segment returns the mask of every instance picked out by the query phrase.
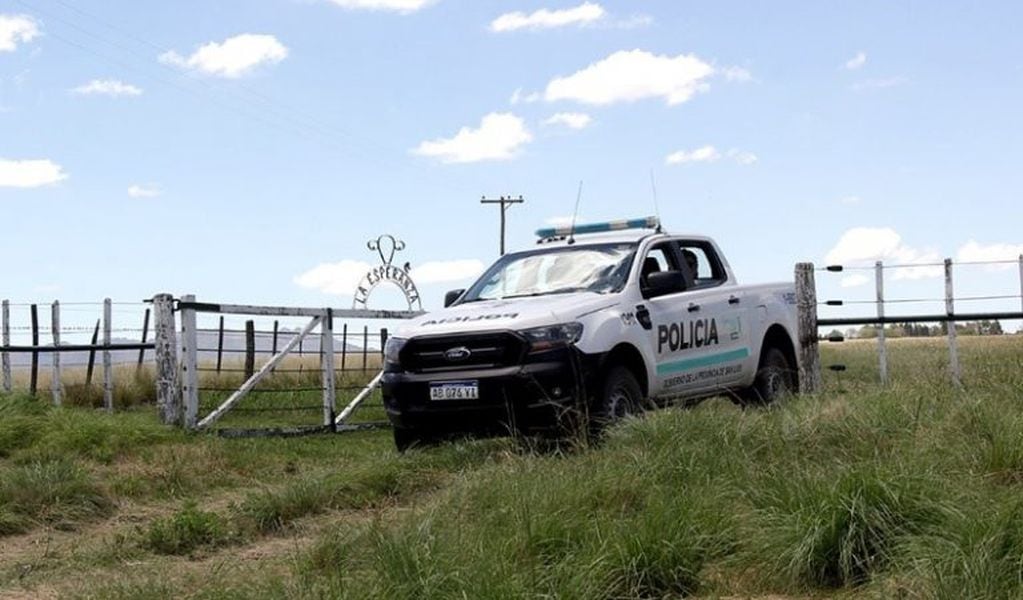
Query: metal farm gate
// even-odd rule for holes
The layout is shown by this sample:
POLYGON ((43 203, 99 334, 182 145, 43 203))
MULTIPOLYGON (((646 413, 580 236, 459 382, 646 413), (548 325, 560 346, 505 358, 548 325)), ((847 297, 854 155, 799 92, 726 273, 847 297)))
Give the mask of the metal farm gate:
MULTIPOLYGON (((158 324, 167 320, 168 307, 180 316, 180 345, 165 336, 174 337, 174 327, 157 327, 156 348, 181 348, 173 385, 164 384, 159 402, 166 421, 179 423, 189 430, 216 430, 223 435, 290 435, 326 431, 347 431, 385 424, 380 403, 376 422, 352 418, 359 406, 371 414, 369 398, 377 397, 382 371, 382 354, 388 335, 386 327, 349 327, 349 321, 379 322, 413 318, 423 312, 382 310, 261 306, 199 302, 190 294, 176 300, 165 294, 155 297, 158 324), (244 327, 225 327, 225 318, 244 319, 244 327), (200 327, 200 319, 216 326, 200 327), (256 319, 262 319, 265 328, 257 328, 256 319)), ((167 352, 157 354, 158 373, 166 374, 169 369, 167 352)))

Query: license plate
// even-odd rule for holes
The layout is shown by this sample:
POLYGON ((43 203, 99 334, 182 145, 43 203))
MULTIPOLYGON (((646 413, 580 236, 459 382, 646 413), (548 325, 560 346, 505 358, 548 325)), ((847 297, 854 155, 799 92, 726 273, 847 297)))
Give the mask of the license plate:
POLYGON ((473 400, 478 399, 478 381, 459 381, 457 382, 450 382, 431 384, 430 391, 430 400, 473 400))

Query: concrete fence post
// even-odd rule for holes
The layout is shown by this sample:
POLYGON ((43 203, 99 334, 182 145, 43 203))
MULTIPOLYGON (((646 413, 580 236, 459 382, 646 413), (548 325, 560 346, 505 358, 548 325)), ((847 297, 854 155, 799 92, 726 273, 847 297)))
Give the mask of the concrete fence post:
MULTIPOLYGON (((948 339, 950 358, 950 373, 954 386, 962 386, 957 339, 956 322, 951 320, 947 322, 948 339)), ((946 313, 948 317, 953 317, 955 313, 954 306, 953 264, 951 259, 946 258, 944 262, 945 282, 945 295, 946 313)))
MULTIPOLYGON (((180 309, 182 337, 181 344, 182 351, 181 378, 181 401, 183 405, 183 424, 185 428, 190 430, 196 428, 199 400, 199 393, 197 333, 197 320, 196 311, 186 306, 180 309)), ((182 295, 181 301, 185 303, 195 303, 195 295, 182 295)))
POLYGON ((887 386, 889 381, 886 339, 884 319, 885 315, 884 284, 883 262, 877 261, 875 265, 876 297, 876 301, 877 315, 879 319, 878 332, 879 367, 880 379, 882 385, 887 386))

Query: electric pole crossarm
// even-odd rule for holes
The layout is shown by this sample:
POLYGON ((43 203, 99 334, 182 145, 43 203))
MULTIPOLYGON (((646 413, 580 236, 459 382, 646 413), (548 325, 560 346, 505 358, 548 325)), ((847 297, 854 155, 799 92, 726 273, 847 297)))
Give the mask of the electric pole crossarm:
POLYGON ((497 199, 489 199, 484 196, 481 199, 481 204, 496 204, 500 205, 500 255, 505 255, 505 243, 506 211, 509 206, 513 204, 519 204, 524 203, 524 199, 521 195, 516 198, 502 196, 497 199))

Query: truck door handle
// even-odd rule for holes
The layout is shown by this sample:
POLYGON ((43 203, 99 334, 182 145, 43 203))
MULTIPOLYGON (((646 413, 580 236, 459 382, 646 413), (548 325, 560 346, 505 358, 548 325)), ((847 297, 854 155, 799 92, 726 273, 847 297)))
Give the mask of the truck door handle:
POLYGON ((736 305, 740 303, 740 298, 734 295, 729 297, 728 303, 731 305, 736 305))
POLYGON ((694 303, 690 303, 688 306, 688 312, 698 312, 700 309, 700 305, 694 303))

